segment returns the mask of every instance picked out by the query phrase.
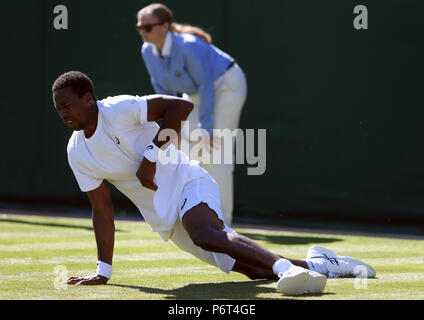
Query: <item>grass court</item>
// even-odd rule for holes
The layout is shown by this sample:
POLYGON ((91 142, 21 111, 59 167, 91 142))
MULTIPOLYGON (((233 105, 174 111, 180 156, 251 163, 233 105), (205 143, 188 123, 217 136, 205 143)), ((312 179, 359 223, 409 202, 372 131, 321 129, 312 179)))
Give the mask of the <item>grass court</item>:
POLYGON ((93 287, 64 286, 61 282, 71 276, 89 276, 96 272, 97 250, 91 220, 87 219, 46 217, 0 214, 0 300, 170 300, 263 299, 336 300, 424 300, 424 246, 422 240, 414 240, 330 234, 306 233, 234 228, 239 232, 255 240, 272 251, 287 257, 304 258, 309 247, 314 244, 322 245, 341 255, 347 255, 360 259, 374 267, 377 272, 377 279, 328 279, 327 286, 323 294, 297 297, 287 297, 277 292, 273 281, 252 281, 240 274, 234 273, 228 275, 182 251, 171 242, 166 243, 142 221, 116 221, 116 226, 113 276, 107 286, 93 287))

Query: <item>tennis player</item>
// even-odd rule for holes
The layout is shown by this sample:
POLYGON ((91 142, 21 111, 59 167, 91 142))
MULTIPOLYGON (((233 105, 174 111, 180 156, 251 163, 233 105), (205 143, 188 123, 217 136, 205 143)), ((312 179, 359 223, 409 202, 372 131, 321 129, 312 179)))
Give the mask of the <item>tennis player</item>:
POLYGON ((132 201, 140 210, 146 222, 166 241, 171 240, 183 250, 227 273, 233 271, 242 273, 252 279, 277 279, 277 290, 287 295, 300 295, 307 292, 318 293, 323 292, 330 270, 332 275, 355 276, 355 266, 364 266, 369 269, 367 275, 372 275, 372 268, 359 261, 346 261, 320 247, 314 247, 307 260, 284 258, 271 252, 250 239, 237 233, 224 223, 220 207, 219 187, 206 171, 166 140, 159 139, 161 132, 168 130, 181 131, 181 125, 193 108, 193 104, 187 100, 172 96, 156 95, 142 97, 125 95, 97 100, 91 79, 81 72, 73 71, 61 75, 54 83, 52 89, 54 104, 61 119, 74 131, 69 141, 67 149, 69 164, 82 191, 87 193, 92 206, 92 218, 98 253, 98 267, 95 276, 69 278, 67 284, 90 285, 105 285, 111 277, 114 246, 114 210, 107 182, 112 184, 132 201), (155 212, 143 212, 143 201, 152 195, 155 212), (325 266, 330 264, 338 265, 329 270, 325 266), (156 120, 163 120, 160 128, 156 120), (175 159, 166 162, 162 159, 175 159))

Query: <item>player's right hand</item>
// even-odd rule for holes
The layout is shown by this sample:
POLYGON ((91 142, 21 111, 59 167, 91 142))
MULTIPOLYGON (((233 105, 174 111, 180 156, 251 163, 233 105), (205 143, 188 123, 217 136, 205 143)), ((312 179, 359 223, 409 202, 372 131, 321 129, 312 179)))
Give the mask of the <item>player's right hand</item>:
POLYGON ((70 285, 106 285, 109 279, 105 277, 101 276, 92 276, 88 277, 72 277, 70 278, 66 281, 63 283, 70 285))

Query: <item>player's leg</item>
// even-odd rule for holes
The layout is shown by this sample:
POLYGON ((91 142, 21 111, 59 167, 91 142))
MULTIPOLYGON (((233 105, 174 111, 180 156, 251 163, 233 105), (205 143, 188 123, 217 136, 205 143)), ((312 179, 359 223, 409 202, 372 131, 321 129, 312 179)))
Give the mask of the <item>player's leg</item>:
POLYGON ((277 283, 277 290, 287 295, 300 295, 306 292, 316 293, 320 293, 324 290, 326 283, 326 277, 313 271, 294 265, 290 261, 275 254, 248 238, 233 231, 223 224, 222 220, 218 218, 217 214, 203 202, 186 212, 182 220, 182 224, 195 245, 206 251, 219 253, 231 257, 236 261, 233 266, 232 271, 240 272, 252 279, 279 279, 277 283))
POLYGON ((195 245, 184 228, 180 220, 178 220, 175 224, 170 238, 180 249, 193 255, 199 259, 211 265, 213 265, 219 268, 226 273, 235 272, 241 273, 253 280, 263 279, 278 280, 278 278, 271 270, 245 264, 235 260, 228 255, 209 252, 195 245))
MULTIPOLYGON (((224 223, 220 209, 220 196, 218 186, 210 176, 205 176, 189 183, 183 188, 179 210, 179 214, 184 228, 195 245, 207 251, 226 254, 238 261, 245 264, 265 269, 272 270, 276 261, 283 257, 273 253, 246 236, 236 233, 227 226, 224 223)), ((303 267, 307 267, 306 262, 299 260, 293 260, 294 263, 303 267)))
POLYGON ((184 227, 195 245, 207 251, 227 254, 236 260, 246 264, 272 270, 272 266, 280 257, 261 246, 252 240, 244 236, 234 232, 225 232, 223 223, 218 217, 216 213, 205 203, 201 203, 185 213, 182 222, 184 227))
POLYGON ((238 261, 236 261, 232 270, 233 272, 237 272, 243 274, 252 280, 260 280, 264 279, 271 280, 277 280, 279 279, 277 275, 275 275, 273 271, 269 269, 266 269, 242 263, 238 261))
POLYGON ((268 250, 246 236, 240 235, 224 224, 220 209, 219 194, 219 188, 213 179, 209 175, 189 182, 183 189, 179 208, 180 220, 176 224, 172 239, 178 246, 211 264, 219 267, 225 272, 238 271, 253 279, 265 278, 270 279, 276 279, 272 274, 279 276, 277 290, 289 295, 298 295, 307 292, 322 292, 326 283, 326 278, 309 270, 292 264, 289 260, 282 258, 268 250))
POLYGON ((245 271, 250 274, 254 270, 247 267, 259 268, 258 274, 265 274, 267 279, 272 277, 272 268, 275 262, 282 258, 288 260, 294 265, 307 269, 309 268, 305 261, 283 257, 272 252, 257 243, 251 239, 236 232, 225 232, 224 225, 215 212, 205 203, 202 203, 186 212, 182 221, 184 226, 194 243, 196 245, 207 251, 223 253, 227 254, 235 259, 239 264, 234 271, 245 271), (265 273, 263 270, 269 270, 265 273), (246 270, 242 270, 244 266, 246 270))

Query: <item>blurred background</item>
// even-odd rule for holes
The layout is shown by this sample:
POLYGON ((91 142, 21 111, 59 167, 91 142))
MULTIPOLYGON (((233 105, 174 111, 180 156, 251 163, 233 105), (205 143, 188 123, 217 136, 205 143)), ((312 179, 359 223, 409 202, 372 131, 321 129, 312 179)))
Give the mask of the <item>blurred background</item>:
MULTIPOLYGON (((162 2, 171 8, 177 21, 199 26, 211 33, 215 45, 234 57, 246 73, 249 87, 248 99, 242 114, 240 128, 245 129, 267 129, 267 170, 263 176, 247 176, 247 165, 237 165, 235 177, 235 202, 234 221, 289 226, 323 227, 345 229, 372 226, 375 233, 380 230, 424 234, 424 154, 422 142, 424 136, 423 115, 424 2, 409 0, 360 0, 354 1, 320 0, 258 1, 224 0, 214 1, 176 0, 162 2), (353 8, 364 4, 368 9, 368 30, 355 30, 353 8)), ((2 84, 1 107, 2 111, 0 173, 0 208, 44 211, 68 211, 89 210, 88 198, 79 189, 67 162, 66 147, 71 132, 59 119, 52 103, 51 84, 61 73, 71 70, 83 71, 93 78, 98 98, 122 94, 143 95, 154 93, 141 55, 142 40, 135 29, 137 11, 152 2, 147 1, 53 0, 30 0, 25 2, 7 1, 2 6, 2 84), (64 5, 68 8, 69 30, 55 30, 53 9, 58 5, 64 5)), ((115 207, 118 215, 139 215, 130 202, 114 190, 115 207)))

